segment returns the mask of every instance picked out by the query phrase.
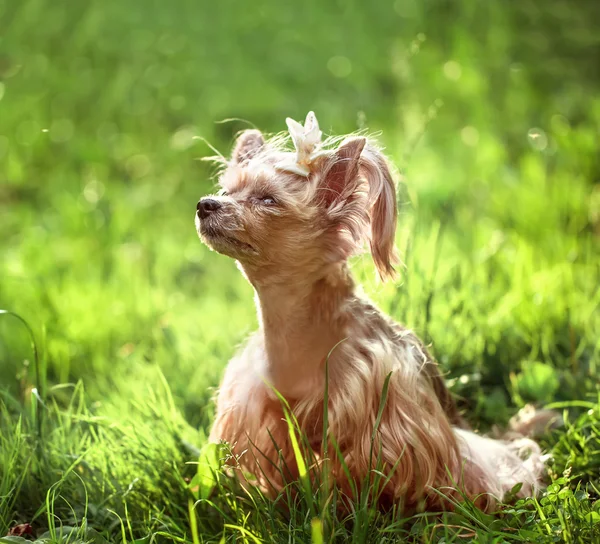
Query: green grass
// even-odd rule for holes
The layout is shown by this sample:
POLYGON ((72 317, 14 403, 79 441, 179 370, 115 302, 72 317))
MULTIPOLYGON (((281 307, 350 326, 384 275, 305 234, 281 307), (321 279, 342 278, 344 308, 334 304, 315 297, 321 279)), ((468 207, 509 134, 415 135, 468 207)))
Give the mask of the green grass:
POLYGON ((50 542, 235 542, 392 542, 402 539, 427 542, 594 542, 600 540, 600 185, 600 108, 596 3, 550 0, 545 3, 407 1, 346 4, 315 1, 293 5, 267 0, 246 7, 199 1, 160 2, 0 0, 0 308, 20 315, 33 332, 40 362, 37 369, 28 328, 12 314, 0 313, 0 536, 19 523, 31 523, 36 536, 50 542), (550 487, 540 497, 501 507, 495 516, 483 515, 466 502, 456 513, 435 517, 376 512, 359 500, 354 514, 340 517, 318 489, 312 497, 300 483, 295 504, 288 512, 256 492, 244 493, 222 476, 214 484, 209 450, 197 464, 213 414, 210 399, 226 362, 256 323, 251 290, 230 260, 210 252, 198 242, 192 222, 196 200, 212 189, 211 169, 199 158, 212 153, 203 139, 227 153, 236 132, 251 122, 267 131, 282 131, 286 115, 301 119, 312 108, 327 132, 338 134, 366 127, 377 132, 404 179, 398 241, 405 264, 398 283, 378 285, 369 258, 355 258, 354 270, 369 295, 385 310, 429 341, 472 424, 483 430, 502 425, 525 403, 552 404, 565 413, 566 425, 542 439, 553 459, 549 464, 550 487))

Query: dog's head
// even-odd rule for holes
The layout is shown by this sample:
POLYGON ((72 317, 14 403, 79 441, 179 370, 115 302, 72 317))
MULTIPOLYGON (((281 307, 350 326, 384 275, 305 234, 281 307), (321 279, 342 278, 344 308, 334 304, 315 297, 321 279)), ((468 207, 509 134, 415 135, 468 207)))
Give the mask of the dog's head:
POLYGON ((395 256, 394 240, 397 215, 394 184, 385 158, 365 137, 349 137, 303 160, 296 139, 297 154, 284 148, 287 141, 279 136, 267 141, 258 130, 247 130, 240 134, 231 157, 219 179, 221 190, 218 194, 202 198, 197 205, 196 226, 201 239, 214 250, 238 260, 250 278, 259 281, 290 280, 295 277, 309 279, 324 273, 332 264, 344 261, 368 241, 377 268, 382 278, 393 275, 395 256))

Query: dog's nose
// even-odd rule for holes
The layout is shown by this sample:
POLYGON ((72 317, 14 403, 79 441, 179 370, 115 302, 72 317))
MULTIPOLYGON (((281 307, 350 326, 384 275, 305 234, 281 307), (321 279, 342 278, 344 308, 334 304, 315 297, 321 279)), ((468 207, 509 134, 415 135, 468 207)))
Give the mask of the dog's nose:
POLYGON ((221 208, 222 204, 218 200, 210 198, 204 198, 197 202, 197 211, 199 216, 203 219, 207 217, 211 213, 221 208))

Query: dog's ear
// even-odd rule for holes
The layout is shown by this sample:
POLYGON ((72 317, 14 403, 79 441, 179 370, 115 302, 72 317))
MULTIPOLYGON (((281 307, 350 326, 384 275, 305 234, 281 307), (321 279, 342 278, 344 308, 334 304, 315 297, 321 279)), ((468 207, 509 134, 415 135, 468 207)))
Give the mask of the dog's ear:
POLYGON ((395 274, 394 264, 399 261, 395 246, 395 234, 397 222, 397 212, 395 184, 386 159, 380 151, 368 145, 361 156, 360 169, 369 186, 370 216, 371 231, 370 242, 371 253, 379 274, 382 279, 394 278, 395 274))
POLYGON ((381 279, 391 278, 396 274, 393 265, 398 261, 395 246, 395 232, 397 215, 395 185, 388 164, 381 152, 369 145, 364 137, 353 137, 342 143, 325 165, 325 172, 319 186, 320 201, 326 206, 331 217, 347 230, 356 242, 367 235, 365 232, 370 224, 369 238, 371 253, 381 279), (368 190, 368 202, 364 197, 368 190))
POLYGON ((237 164, 242 163, 250 159, 257 154, 264 144, 264 139, 260 131, 253 129, 245 130, 238 136, 232 155, 232 161, 237 164))
POLYGON ((366 144, 366 140, 363 136, 346 140, 335 152, 333 156, 327 164, 325 173, 319 187, 319 191, 323 204, 328 207, 337 202, 343 202, 354 192, 358 176, 360 156, 366 144))

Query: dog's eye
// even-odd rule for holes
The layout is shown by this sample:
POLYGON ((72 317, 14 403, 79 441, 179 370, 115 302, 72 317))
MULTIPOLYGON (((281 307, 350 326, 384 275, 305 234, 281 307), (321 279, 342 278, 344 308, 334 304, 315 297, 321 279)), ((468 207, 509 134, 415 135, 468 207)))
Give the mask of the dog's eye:
POLYGON ((261 204, 268 205, 275 205, 276 203, 275 199, 272 197, 268 196, 264 196, 259 199, 261 204))
POLYGON ((228 193, 225 189, 221 189, 217 194, 217 196, 227 196, 228 194, 228 193))

